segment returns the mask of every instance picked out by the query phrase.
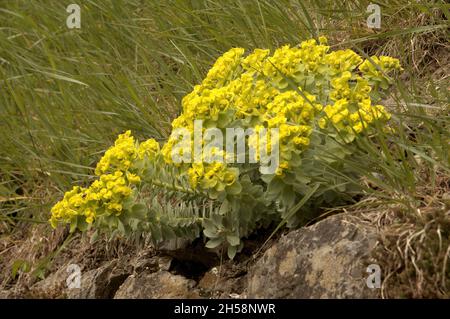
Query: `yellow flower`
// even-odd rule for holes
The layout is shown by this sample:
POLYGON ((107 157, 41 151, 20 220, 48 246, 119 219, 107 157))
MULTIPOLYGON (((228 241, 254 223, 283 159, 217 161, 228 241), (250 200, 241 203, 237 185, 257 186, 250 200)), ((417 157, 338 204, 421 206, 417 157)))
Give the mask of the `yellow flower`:
POLYGON ((319 43, 322 44, 326 45, 328 42, 327 38, 324 36, 320 36, 319 39, 319 43))
POLYGON ((84 213, 86 217, 86 221, 88 224, 92 224, 95 218, 95 213, 94 209, 91 208, 87 208, 84 212, 84 213))
POLYGON ((385 74, 394 70, 402 70, 399 60, 391 57, 385 56, 378 57, 373 55, 370 59, 366 59, 359 67, 360 71, 366 76, 373 79, 380 78, 385 78, 385 74))
POLYGON ((109 171, 114 170, 125 171, 129 169, 133 160, 136 158, 137 152, 134 139, 131 135, 131 131, 127 130, 124 134, 119 135, 118 139, 115 141, 115 145, 106 151, 104 156, 101 159, 97 165, 95 172, 98 176, 109 171))
POLYGON ((159 143, 155 140, 154 139, 150 139, 140 144, 138 148, 138 156, 141 160, 142 159, 147 156, 150 159, 154 159, 157 154, 159 153, 160 149, 159 143))
POLYGON ((218 191, 221 191, 225 189, 225 186, 230 186, 236 182, 238 178, 239 174, 239 170, 236 168, 229 168, 225 163, 217 162, 211 163, 193 163, 191 167, 188 170, 188 175, 191 186, 194 188, 200 187, 205 190, 214 189, 218 191))
POLYGON ((348 71, 344 71, 341 76, 332 80, 331 83, 333 89, 330 93, 330 98, 335 101, 342 99, 348 99, 350 95, 351 92, 349 84, 349 80, 351 79, 352 75, 352 73, 348 71))
POLYGON ((120 203, 116 203, 112 202, 114 203, 110 203, 107 205, 108 209, 118 211, 116 212, 121 212, 122 210, 122 205, 120 203))
POLYGON ((332 75, 339 74, 346 71, 351 71, 357 67, 362 61, 362 58, 358 54, 351 50, 347 49, 348 50, 342 50, 334 51, 326 55, 325 59, 326 63, 330 66, 330 70, 332 75))
POLYGON ((233 73, 240 65, 242 56, 244 53, 244 48, 233 48, 224 54, 219 58, 217 60, 213 66, 209 71, 206 77, 202 83, 202 87, 211 89, 221 87, 227 83, 233 77, 233 73))
POLYGON ((223 179, 227 186, 229 186, 233 184, 236 180, 237 178, 236 174, 233 173, 229 171, 227 171, 224 175, 224 179, 223 179))
POLYGON ((295 137, 293 140, 294 143, 298 145, 301 145, 308 146, 310 142, 309 138, 303 137, 295 137))
POLYGON ((138 175, 127 172, 126 176, 128 181, 132 184, 137 184, 141 182, 141 179, 139 175, 138 177, 138 175))
POLYGON ((252 72, 257 71, 261 71, 262 66, 264 61, 269 54, 270 50, 256 49, 255 49, 252 54, 248 55, 247 57, 242 60, 242 66, 243 66, 245 70, 252 72))

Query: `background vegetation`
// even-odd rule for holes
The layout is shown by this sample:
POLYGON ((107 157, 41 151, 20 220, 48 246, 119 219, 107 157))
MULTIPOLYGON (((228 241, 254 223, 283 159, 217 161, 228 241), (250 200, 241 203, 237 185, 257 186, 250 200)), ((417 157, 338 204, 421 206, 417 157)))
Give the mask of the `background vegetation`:
MULTIPOLYGON (((390 98, 384 103, 392 111, 398 130, 394 137, 383 136, 372 144, 365 145, 359 162, 352 163, 361 170, 368 200, 360 202, 358 209, 392 209, 393 204, 406 218, 395 219, 397 223, 412 225, 410 236, 423 229, 441 229, 439 237, 446 239, 431 250, 432 264, 439 268, 441 276, 435 280, 442 294, 449 275, 446 269, 450 232, 448 220, 450 177, 449 132, 449 49, 448 34, 450 7, 445 1, 374 1, 382 7, 381 30, 368 29, 366 23, 368 1, 297 1, 291 0, 269 1, 150 1, 132 0, 76 1, 81 7, 81 29, 69 30, 66 26, 66 6, 73 2, 9 0, 0 5, 0 236, 18 238, 27 234, 25 230, 34 223, 46 223, 50 208, 72 184, 79 184, 91 180, 96 162, 118 134, 129 128, 140 139, 154 138, 163 141, 168 135, 171 120, 178 114, 181 98, 199 83, 215 59, 231 47, 274 49, 285 43, 298 44, 301 40, 325 34, 333 48, 351 48, 362 54, 382 54, 399 58, 405 70, 392 89, 390 98), (425 221, 421 224, 421 211, 430 211, 432 225, 425 221), (436 219, 444 221, 438 228, 436 219)), ((393 272, 409 267, 408 257, 394 256, 391 263, 393 272)), ((386 234, 386 241, 402 246, 406 239, 390 228, 386 234)), ((422 266, 424 273, 434 273, 434 266, 422 266)))

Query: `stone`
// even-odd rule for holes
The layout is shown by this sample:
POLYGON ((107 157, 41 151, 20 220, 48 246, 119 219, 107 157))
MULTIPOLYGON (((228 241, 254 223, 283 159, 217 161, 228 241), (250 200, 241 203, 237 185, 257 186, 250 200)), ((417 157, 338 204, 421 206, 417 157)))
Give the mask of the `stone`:
POLYGON ((38 298, 53 299, 61 297, 65 297, 65 291, 67 288, 66 280, 68 277, 67 269, 68 265, 64 265, 56 271, 51 273, 45 278, 37 282, 31 287, 27 297, 34 298, 38 298))
POLYGON ((71 299, 105 299, 112 298, 117 290, 130 274, 131 272, 129 268, 121 266, 117 259, 115 259, 102 265, 101 267, 82 273, 80 288, 67 289, 67 297, 71 299))
POLYGON ((199 298, 199 294, 195 288, 197 282, 179 275, 175 275, 167 271, 161 270, 156 272, 143 272, 138 274, 134 274, 128 277, 122 285, 118 289, 114 297, 116 299, 152 299, 165 298, 169 299, 178 298, 184 298, 188 299, 195 298, 199 298))
POLYGON ((245 266, 239 264, 235 264, 230 261, 228 261, 220 266, 212 268, 201 277, 198 283, 198 288, 200 291, 202 296, 213 298, 219 298, 226 299, 231 298, 236 299, 241 298, 245 298, 245 294, 243 293, 247 284, 245 266))
MULTIPOLYGON (((367 286, 366 280, 369 275, 366 270, 369 265, 376 262, 370 260, 370 253, 377 241, 377 232, 373 223, 349 214, 339 214, 327 218, 311 226, 291 231, 280 238, 256 261, 249 259, 241 262, 231 261, 218 262, 215 256, 211 256, 199 248, 160 252, 156 254, 152 251, 143 251, 130 260, 125 258, 105 262, 93 270, 81 270, 81 288, 68 289, 66 281, 69 275, 66 265, 32 286, 27 296, 31 298, 136 298, 140 299, 151 298, 370 298, 379 297, 379 289, 372 289, 367 286)), ((0 298, 11 298, 10 291, 0 291, 0 298)))
POLYGON ((98 299, 112 298, 116 290, 131 273, 131 269, 123 265, 116 259, 105 263, 98 268, 86 271, 81 270, 81 274, 80 288, 70 288, 66 282, 70 274, 68 270, 67 266, 61 267, 55 272, 51 274, 46 278, 33 285, 30 290, 29 297, 34 298, 58 298, 81 299, 89 299, 100 298, 98 299))
POLYGON ((249 268, 247 294, 248 298, 373 298, 378 297, 379 289, 370 289, 366 283, 366 279, 369 275, 366 271, 369 255, 377 240, 376 229, 367 223, 363 223, 357 218, 343 214, 339 214, 327 218, 311 226, 292 231, 282 237, 253 265, 249 268))
POLYGON ((155 272, 159 270, 169 270, 172 262, 172 258, 167 256, 154 256, 152 257, 145 257, 136 259, 133 263, 133 269, 135 273, 146 272, 155 272))

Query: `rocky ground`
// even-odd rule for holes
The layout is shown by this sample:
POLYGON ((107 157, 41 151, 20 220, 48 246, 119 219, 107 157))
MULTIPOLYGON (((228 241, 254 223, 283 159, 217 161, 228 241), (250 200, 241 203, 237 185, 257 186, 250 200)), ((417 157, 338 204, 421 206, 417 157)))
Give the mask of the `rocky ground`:
POLYGON ((112 258, 99 258, 100 250, 89 253, 89 249, 80 249, 78 255, 73 247, 67 250, 71 252, 58 258, 53 268, 44 279, 39 281, 22 279, 24 284, 20 285, 16 284, 0 292, 2 298, 182 298, 373 298, 380 297, 380 289, 369 288, 366 282, 369 275, 366 270, 369 265, 377 262, 369 257, 377 242, 377 231, 373 221, 350 214, 337 214, 324 219, 311 226, 288 232, 271 241, 262 252, 258 252, 262 242, 248 240, 247 245, 249 251, 245 251, 233 261, 218 257, 216 253, 204 251, 200 245, 192 245, 180 250, 156 250, 150 245, 134 249, 129 247, 112 258), (78 264, 81 269, 81 288, 67 288, 69 274, 68 269, 69 264, 78 264))

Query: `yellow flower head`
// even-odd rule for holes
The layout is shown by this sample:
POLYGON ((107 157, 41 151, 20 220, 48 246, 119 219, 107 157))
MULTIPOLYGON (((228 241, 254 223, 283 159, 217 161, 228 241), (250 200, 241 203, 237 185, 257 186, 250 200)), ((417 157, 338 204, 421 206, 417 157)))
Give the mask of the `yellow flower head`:
POLYGON ((137 155, 137 152, 134 139, 131 135, 131 131, 126 131, 125 133, 120 135, 116 141, 114 146, 107 150, 97 165, 95 172, 98 176, 109 171, 116 170, 125 171, 129 169, 132 163, 135 159, 137 155))

